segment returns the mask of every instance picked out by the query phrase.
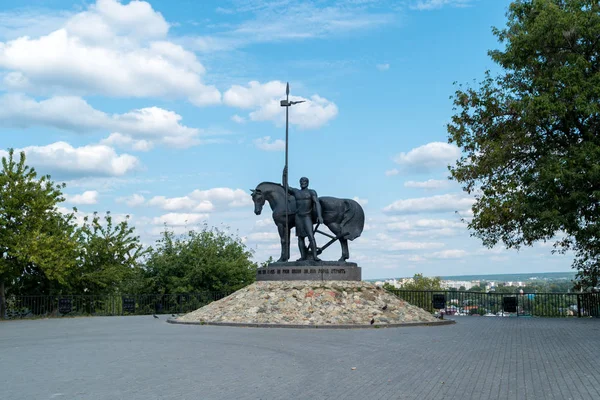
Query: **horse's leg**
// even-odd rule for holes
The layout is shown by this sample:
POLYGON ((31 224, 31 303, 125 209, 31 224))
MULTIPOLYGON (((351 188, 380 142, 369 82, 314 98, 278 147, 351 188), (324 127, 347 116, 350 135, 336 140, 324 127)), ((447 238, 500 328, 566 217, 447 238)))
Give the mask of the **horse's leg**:
POLYGON ((344 238, 340 238, 339 240, 341 245, 342 251, 342 257, 337 261, 344 262, 349 258, 348 240, 344 238))
POLYGON ((277 225, 279 236, 280 236, 281 250, 281 255, 278 261, 279 262, 287 262, 289 258, 289 240, 286 244, 285 225, 283 224, 279 224, 277 225))
MULTIPOLYGON (((342 253, 341 258, 337 261, 341 262, 345 262, 344 261, 349 258, 348 247, 347 240, 342 238, 339 239, 341 245, 342 253)), ((327 226, 335 236, 339 236, 340 235, 342 231, 341 224, 340 224, 336 222, 332 222, 327 225, 327 226)))

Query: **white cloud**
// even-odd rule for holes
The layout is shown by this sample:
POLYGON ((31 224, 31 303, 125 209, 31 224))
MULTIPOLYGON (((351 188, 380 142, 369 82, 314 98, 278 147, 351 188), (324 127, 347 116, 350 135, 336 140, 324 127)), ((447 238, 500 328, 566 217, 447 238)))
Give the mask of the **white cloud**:
POLYGON ((214 189, 202 190, 195 190, 188 196, 201 201, 207 200, 219 205, 226 205, 229 207, 242 207, 254 204, 253 203, 250 194, 241 189, 219 188, 212 188, 214 189))
POLYGON ((434 242, 420 242, 399 240, 389 235, 382 233, 376 234, 376 246, 381 249, 385 251, 405 251, 420 250, 433 249, 437 248, 444 247, 444 243, 434 242))
POLYGON ((277 228, 272 218, 263 218, 265 219, 258 220, 255 222, 253 230, 259 232, 272 231, 277 228))
POLYGON ((140 151, 148 151, 156 141, 173 147, 188 147, 199 143, 198 135, 201 133, 198 129, 185 126, 180 123, 182 117, 175 112, 156 107, 151 107, 136 109, 126 113, 109 115, 93 108, 83 98, 72 96, 57 96, 39 102, 29 97, 18 94, 8 94, 0 97, 0 121, 2 125, 23 128, 34 126, 49 126, 54 128, 82 133, 101 130, 116 131, 107 138, 103 140, 103 144, 125 147, 140 151))
POLYGON ((245 118, 240 116, 236 114, 231 117, 231 119, 232 121, 237 123, 240 124, 247 122, 245 118))
POLYGON ((368 199, 362 199, 356 196, 352 198, 354 200, 360 204, 360 205, 364 207, 365 206, 368 204, 368 199))
POLYGON ((130 207, 134 207, 139 206, 144 204, 145 200, 144 196, 143 196, 139 194, 133 194, 133 195, 126 197, 121 197, 116 199, 116 201, 120 203, 124 203, 130 207))
POLYGON ((398 169, 394 168, 395 169, 387 170, 385 171, 385 175, 388 176, 393 176, 398 175, 400 171, 398 169))
MULTIPOLYGON (((248 235, 247 238, 248 241, 257 242, 278 242, 280 239, 278 233, 274 232, 255 232, 248 235)), ((275 249, 279 247, 279 245, 274 245, 275 249)))
POLYGON ((88 205, 97 204, 98 200, 98 195, 99 195, 98 191, 86 191, 81 194, 73 195, 69 195, 65 196, 67 202, 78 205, 88 205))
POLYGON ((360 4, 346 1, 342 4, 330 4, 320 7, 318 2, 306 1, 293 3, 269 2, 262 1, 248 7, 248 2, 237 9, 228 9, 227 13, 239 13, 243 16, 253 13, 253 19, 248 19, 212 36, 192 37, 188 39, 191 46, 200 51, 208 52, 229 50, 249 45, 253 43, 262 43, 303 40, 343 34, 348 32, 371 29, 391 23, 394 19, 393 14, 372 12, 366 3, 360 4))
POLYGON ((285 150, 285 140, 277 139, 272 142, 270 136, 266 136, 262 138, 258 138, 253 141, 256 147, 262 150, 269 151, 281 151, 285 150))
POLYGON ((405 220, 394 221, 386 224, 386 228, 390 231, 401 231, 419 229, 424 229, 426 230, 433 229, 465 228, 467 226, 460 222, 441 219, 419 219, 411 221, 405 219, 405 220))
POLYGON ((167 211, 191 211, 200 213, 204 213, 231 208, 253 205, 250 194, 240 189, 220 188, 214 188, 206 190, 195 190, 186 196, 169 198, 164 196, 155 196, 146 203, 151 206, 155 206, 167 211))
POLYGON ((152 221, 153 224, 158 225, 166 224, 168 226, 187 226, 202 223, 209 219, 209 214, 199 213, 170 213, 157 217, 153 218, 152 221))
POLYGON ((276 97, 279 98, 285 95, 286 87, 285 83, 278 81, 272 81, 262 84, 257 81, 252 81, 248 83, 248 87, 244 87, 239 85, 234 85, 223 94, 223 102, 230 106, 245 109, 251 109, 266 103, 276 97))
POLYGON ((388 231, 402 231, 406 230, 413 229, 414 225, 411 222, 407 221, 397 221, 389 223, 386 226, 388 231))
POLYGON ((430 10, 437 9, 441 8, 445 6, 460 7, 465 7, 469 6, 472 0, 419 0, 413 1, 410 5, 410 9, 421 10, 430 10))
POLYGON ((465 224, 457 221, 453 221, 440 219, 420 219, 414 222, 414 226, 418 228, 440 229, 445 228, 464 228, 465 224))
MULTIPOLYGON (((285 96, 286 84, 279 81, 272 81, 262 84, 257 81, 250 81, 247 87, 234 85, 223 94, 223 102, 228 105, 234 107, 254 110, 249 113, 249 119, 253 121, 272 121, 280 125, 285 122, 285 112, 279 101, 285 96)), ((335 117, 338 112, 337 106, 332 102, 316 94, 309 98, 290 96, 290 101, 303 101, 305 102, 290 107, 289 118, 289 123, 303 129, 314 129, 322 126, 335 117)))
POLYGON ((147 205, 156 206, 168 211, 183 211, 183 210, 199 212, 209 212, 214 210, 214 206, 209 200, 200 201, 194 200, 187 196, 170 198, 166 198, 165 196, 156 196, 149 200, 147 205))
POLYGON ((389 62, 384 64, 378 64, 377 63, 376 68, 381 71, 385 71, 389 70, 390 66, 389 62))
POLYGON ((186 144, 194 144, 199 133, 198 129, 186 127, 180 124, 182 117, 175 112, 156 107, 149 107, 147 108, 137 109, 127 113, 113 116, 112 119, 114 125, 113 129, 132 137, 138 137, 150 139, 159 139, 166 143, 179 147, 186 144))
POLYGON ((470 209, 473 203, 475 203, 475 199, 470 198, 454 194, 446 194, 428 197, 399 200, 383 208, 383 212, 390 214, 413 214, 425 212, 448 212, 461 211, 470 209))
MULTIPOLYGON (((289 123, 297 126, 302 129, 315 129, 324 125, 332 119, 338 114, 338 109, 336 105, 328 100, 317 95, 312 95, 310 99, 294 96, 290 96, 290 101, 296 101, 305 100, 306 102, 293 106, 289 114, 289 123)), ((281 125, 285 122, 285 113, 281 111, 279 100, 274 99, 263 105, 256 111, 251 112, 249 115, 251 120, 256 121, 273 121, 281 125)))
POLYGON ((404 184, 405 187, 411 188, 434 189, 439 189, 447 187, 449 183, 447 180, 440 180, 430 179, 426 181, 406 181, 404 184))
POLYGON ((385 227, 388 232, 396 232, 400 231, 404 235, 412 237, 425 237, 429 238, 440 237, 448 237, 455 236, 461 232, 466 233, 466 225, 460 222, 440 219, 423 219, 409 220, 405 219, 399 220, 392 218, 392 222, 385 224, 385 227))
POLYGON ((120 133, 111 133, 107 138, 100 141, 100 143, 105 145, 117 147, 124 148, 136 151, 148 151, 152 149, 153 145, 152 141, 144 140, 135 140, 130 136, 124 135, 120 133))
POLYGON ((413 237, 430 237, 430 238, 442 236, 451 237, 449 236, 454 236, 458 233, 456 230, 448 228, 442 228, 438 229, 421 230, 407 231, 406 235, 413 237))
POLYGON ((30 8, 21 8, 15 10, 4 12, 0 12, 0 39, 14 39, 24 36, 40 36, 61 28, 72 15, 72 13, 64 11, 47 11, 43 13, 37 12, 30 8))
POLYGON ((59 129, 73 131, 82 133, 91 130, 95 130, 108 124, 109 118, 106 114, 94 109, 83 99, 73 96, 59 96, 37 102, 37 101, 21 94, 7 94, 0 97, 0 120, 3 126, 11 126, 23 128, 39 125, 53 127, 59 129))
POLYGON ((164 40, 168 30, 168 25, 160 13, 155 12, 147 2, 133 1, 125 6, 114 0, 99 0, 89 9, 70 18, 62 28, 36 38, 24 36, 0 44, 0 67, 10 71, 4 78, 4 86, 21 91, 40 93, 69 91, 79 94, 96 94, 120 97, 152 97, 157 96, 184 97, 196 105, 202 105, 220 103, 221 93, 214 87, 203 84, 201 77, 206 71, 193 53, 176 44, 164 40))
POLYGON ((69 30, 79 34, 79 36, 96 38, 101 33, 109 34, 114 33, 134 36, 140 38, 155 38, 164 37, 167 33, 169 29, 169 25, 160 13, 153 10, 151 5, 144 1, 131 1, 125 5, 121 4, 117 1, 113 0, 97 0, 96 4, 90 6, 88 11, 78 14, 68 22, 67 27, 69 30))
POLYGON ((447 259, 456 258, 462 258, 469 254, 464 250, 459 250, 453 249, 451 250, 445 250, 437 252, 432 253, 432 254, 428 256, 432 258, 447 259))
MULTIPOLYGON (((15 151, 25 151, 28 164, 34 166, 39 170, 53 174, 72 177, 81 176, 122 176, 138 167, 140 162, 136 157, 126 154, 118 155, 113 148, 103 145, 89 145, 76 148, 65 142, 57 142, 46 146, 29 146, 15 151)), ((5 156, 8 152, 0 150, 0 156, 5 156)))
POLYGON ((417 171, 426 171, 440 167, 444 167, 452 163, 460 157, 460 150, 457 146, 442 142, 432 142, 413 149, 407 153, 403 152, 394 157, 394 161, 407 169, 417 171))
POLYGON ((417 250, 431 249, 436 248, 443 247, 444 245, 443 243, 431 242, 423 242, 401 241, 395 241, 390 243, 386 248, 389 251, 417 250))

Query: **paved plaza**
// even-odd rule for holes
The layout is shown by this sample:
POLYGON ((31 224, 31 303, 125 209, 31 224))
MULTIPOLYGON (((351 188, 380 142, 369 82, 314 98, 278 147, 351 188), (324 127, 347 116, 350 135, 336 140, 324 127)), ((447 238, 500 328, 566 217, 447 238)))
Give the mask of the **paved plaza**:
POLYGON ((481 317, 456 317, 457 324, 445 326, 349 330, 253 328, 175 325, 166 323, 166 317, 137 316, 133 317, 105 317, 12 321, 0 323, 0 400, 159 399, 502 399, 600 399, 600 319, 560 319, 481 317))

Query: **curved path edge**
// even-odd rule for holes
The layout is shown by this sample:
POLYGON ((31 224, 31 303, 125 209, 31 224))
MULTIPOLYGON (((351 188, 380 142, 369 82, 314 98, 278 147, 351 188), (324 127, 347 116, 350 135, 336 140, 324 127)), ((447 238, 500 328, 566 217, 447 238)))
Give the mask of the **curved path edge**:
POLYGON ((166 322, 171 324, 194 325, 228 326, 237 327, 270 328, 283 328, 306 329, 368 329, 409 327, 426 326, 451 325, 457 322, 453 320, 441 320, 433 322, 414 322, 400 323, 384 324, 362 325, 351 324, 341 325, 311 325, 289 324, 250 323, 216 322, 179 321, 175 319, 169 318, 166 322))

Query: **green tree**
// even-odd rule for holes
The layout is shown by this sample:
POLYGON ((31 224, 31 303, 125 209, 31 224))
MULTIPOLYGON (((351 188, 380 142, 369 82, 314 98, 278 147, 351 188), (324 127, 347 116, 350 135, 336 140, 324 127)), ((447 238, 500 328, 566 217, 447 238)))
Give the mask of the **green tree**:
POLYGON ((112 215, 108 211, 102 219, 95 212, 91 218, 85 217, 84 222, 78 233, 79 250, 77 267, 73 269, 70 278, 71 290, 76 293, 102 294, 135 291, 135 281, 140 278, 140 262, 149 250, 144 250, 139 238, 135 233, 135 229, 128 224, 129 215, 119 223, 114 224, 112 215))
POLYGON ((64 215, 58 211, 57 204, 63 201, 62 192, 64 185, 56 185, 48 175, 39 177, 34 169, 25 164, 26 158, 24 152, 20 153, 19 161, 15 160, 13 149, 9 149, 7 157, 2 157, 2 171, 0 171, 0 318, 5 318, 6 290, 27 286, 35 282, 45 285, 50 291, 56 286, 64 283, 69 270, 75 265, 77 244, 74 238, 75 227, 72 214, 64 215))
POLYGON ((473 292, 485 292, 485 286, 475 285, 476 286, 472 286, 468 291, 473 292))
POLYGON ((600 276, 600 134, 600 4, 595 0, 517 0, 511 4, 507 13, 507 26, 503 29, 494 28, 493 33, 505 47, 501 50, 492 50, 487 54, 503 69, 493 78, 489 70, 477 89, 460 85, 453 98, 455 114, 448 125, 449 141, 460 147, 463 153, 455 165, 450 167, 451 178, 461 183, 465 192, 475 195, 474 216, 467 226, 489 248, 501 242, 509 249, 529 246, 538 241, 555 240, 555 251, 562 252, 573 250, 576 256, 572 266, 578 270, 579 285, 597 286, 600 276))
POLYGON ((256 277, 256 271, 257 265, 251 261, 252 253, 242 242, 240 238, 226 233, 216 228, 209 229, 206 224, 202 231, 198 232, 192 230, 186 235, 177 237, 173 232, 166 229, 150 254, 145 267, 146 275, 150 282, 149 289, 156 293, 176 294, 200 291, 235 291, 254 282, 256 277))
POLYGON ((259 265, 260 268, 265 268, 270 264, 274 262, 274 260, 272 256, 268 256, 270 257, 259 265))
POLYGON ((418 273, 413 276, 413 281, 403 284, 402 290, 418 291, 435 290, 443 290, 441 286, 441 277, 424 277, 422 273, 418 273))
POLYGON ((513 294, 518 292, 518 288, 514 286, 498 285, 496 289, 496 293, 500 293, 504 294, 505 293, 509 293, 513 294))

